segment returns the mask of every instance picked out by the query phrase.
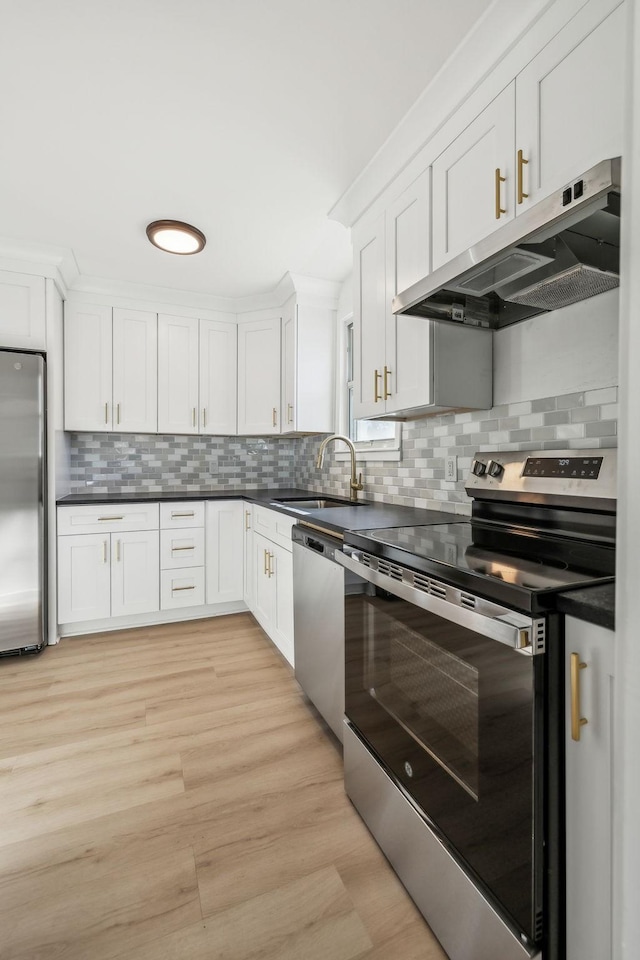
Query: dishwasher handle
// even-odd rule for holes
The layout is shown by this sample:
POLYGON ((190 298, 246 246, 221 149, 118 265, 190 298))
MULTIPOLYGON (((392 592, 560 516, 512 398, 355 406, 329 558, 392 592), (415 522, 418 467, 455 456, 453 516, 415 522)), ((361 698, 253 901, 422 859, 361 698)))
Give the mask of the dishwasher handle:
POLYGON ((310 550, 330 560, 335 561, 335 551, 341 549, 343 543, 339 539, 310 530, 301 525, 296 524, 292 529, 292 543, 302 548, 310 550))

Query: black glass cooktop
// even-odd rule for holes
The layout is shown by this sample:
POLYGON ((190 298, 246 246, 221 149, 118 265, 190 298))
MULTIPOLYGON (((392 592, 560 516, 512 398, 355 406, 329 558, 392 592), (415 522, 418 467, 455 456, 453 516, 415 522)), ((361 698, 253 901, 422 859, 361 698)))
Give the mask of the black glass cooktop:
POLYGON ((534 595, 557 592, 613 580, 615 551, 612 546, 574 539, 543 535, 536 531, 514 532, 489 523, 475 522, 455 522, 439 525, 415 526, 363 531, 345 536, 345 541, 371 553, 440 577, 468 589, 497 595, 490 585, 500 586, 499 594, 503 599, 511 591, 520 595, 534 595))

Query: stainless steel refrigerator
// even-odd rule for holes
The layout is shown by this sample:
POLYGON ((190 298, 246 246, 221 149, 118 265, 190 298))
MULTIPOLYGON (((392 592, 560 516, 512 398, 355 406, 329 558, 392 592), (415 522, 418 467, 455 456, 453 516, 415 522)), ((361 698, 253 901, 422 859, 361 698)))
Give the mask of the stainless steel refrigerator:
POLYGON ((0 350, 0 654, 36 652, 44 646, 45 640, 45 422, 45 363, 43 357, 33 354, 0 350))

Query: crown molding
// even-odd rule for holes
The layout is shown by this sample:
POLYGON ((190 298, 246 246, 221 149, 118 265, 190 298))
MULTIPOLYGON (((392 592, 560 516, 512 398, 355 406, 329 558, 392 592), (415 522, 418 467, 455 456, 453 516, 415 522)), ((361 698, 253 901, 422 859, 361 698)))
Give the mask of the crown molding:
POLYGON ((53 280, 63 297, 78 278, 80 272, 72 249, 10 238, 0 237, 0 264, 3 269, 14 272, 45 277, 53 280))

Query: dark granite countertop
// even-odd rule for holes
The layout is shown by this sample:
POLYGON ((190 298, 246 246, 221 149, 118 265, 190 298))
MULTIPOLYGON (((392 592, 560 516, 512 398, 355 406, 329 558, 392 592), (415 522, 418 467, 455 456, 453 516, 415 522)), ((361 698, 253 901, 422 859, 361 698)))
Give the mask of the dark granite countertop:
POLYGON ((558 596, 558 609, 561 613, 613 630, 615 626, 615 583, 609 583, 586 588, 569 591, 558 596))
MULTIPOLYGON (((132 493, 110 494, 86 492, 72 494, 59 498, 57 504, 63 506, 120 503, 241 499, 275 509, 299 521, 314 523, 336 533, 343 533, 347 530, 360 530, 419 524, 437 524, 465 518, 448 511, 437 511, 363 500, 354 505, 345 497, 343 506, 318 509, 302 509, 277 500, 315 498, 324 496, 316 492, 294 488, 271 488, 261 489, 229 488, 224 490, 200 491, 171 490, 151 493, 132 493)), ((324 494, 332 499, 342 499, 331 494, 324 494)))

